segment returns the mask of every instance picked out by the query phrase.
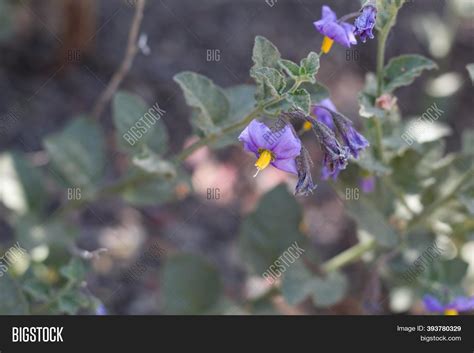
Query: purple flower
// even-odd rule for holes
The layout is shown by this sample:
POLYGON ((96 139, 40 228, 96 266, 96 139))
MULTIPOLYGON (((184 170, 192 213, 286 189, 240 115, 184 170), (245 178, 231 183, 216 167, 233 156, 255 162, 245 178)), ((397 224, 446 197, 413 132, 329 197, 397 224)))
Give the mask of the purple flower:
POLYGON ((314 165, 310 157, 309 153, 306 148, 302 147, 300 155, 296 159, 297 166, 298 172, 298 181, 295 190, 295 195, 302 195, 307 196, 312 193, 317 186, 313 182, 311 172, 311 167, 314 165))
POLYGON ((442 304, 437 298, 431 295, 425 295, 423 299, 424 304, 427 311, 432 312, 443 313, 446 315, 456 315, 461 312, 464 312, 474 310, 474 297, 469 298, 463 296, 459 296, 455 298, 446 304, 442 304))
POLYGON ((371 5, 366 5, 361 11, 360 16, 356 18, 355 23, 354 21, 355 29, 354 34, 360 36, 361 40, 365 43, 367 38, 373 39, 374 37, 372 31, 376 23, 376 19, 377 11, 375 6, 371 5))
POLYGON ((107 315, 107 311, 104 305, 103 304, 99 304, 96 308, 95 310, 95 314, 99 316, 102 316, 107 315))
POLYGON ((337 131, 338 131, 342 138, 344 142, 348 147, 352 155, 357 159, 359 155, 359 152, 369 146, 369 142, 353 127, 352 121, 347 118, 343 115, 334 110, 322 105, 316 105, 322 110, 326 110, 331 116, 337 131))
POLYGON ((331 112, 337 129, 342 137, 344 143, 348 146, 350 151, 354 158, 358 158, 359 152, 366 148, 370 145, 366 138, 356 130, 353 125, 352 121, 348 119, 344 116, 336 112, 331 112))
POLYGON ((298 174, 295 158, 300 155, 301 147, 301 142, 289 125, 285 123, 280 129, 273 131, 263 123, 253 120, 244 130, 239 136, 239 140, 244 143, 244 149, 255 154, 258 158, 255 164, 257 168, 257 175, 259 171, 264 169, 270 164, 279 169, 294 174, 298 174))
POLYGON ((342 146, 336 138, 334 132, 329 129, 325 124, 318 123, 317 121, 313 121, 313 128, 319 140, 324 153, 322 172, 322 178, 327 179, 330 177, 336 179, 340 172, 346 168, 349 154, 349 150, 346 146, 342 146))
POLYGON ((326 5, 322 7, 322 17, 319 21, 315 21, 314 25, 317 30, 325 36, 323 40, 322 48, 321 49, 323 53, 329 53, 334 41, 348 48, 352 45, 357 44, 357 41, 354 34, 355 27, 349 23, 338 21, 335 12, 332 11, 330 7, 326 5))
POLYGON ((358 158, 359 152, 366 148, 371 144, 366 140, 364 136, 357 132, 357 130, 351 125, 347 126, 344 133, 341 132, 343 138, 346 144, 350 150, 352 155, 356 158, 358 158))
MULTIPOLYGON (((318 106, 314 106, 312 110, 313 114, 316 118, 319 121, 323 123, 327 126, 332 130, 335 128, 333 120, 331 115, 329 111, 328 110, 318 106)), ((318 104, 320 105, 336 112, 336 108, 331 100, 332 99, 327 98, 323 100, 318 104)))
POLYGON ((361 188, 364 193, 371 193, 375 190, 375 186, 376 180, 375 176, 371 175, 361 178, 359 184, 361 188))

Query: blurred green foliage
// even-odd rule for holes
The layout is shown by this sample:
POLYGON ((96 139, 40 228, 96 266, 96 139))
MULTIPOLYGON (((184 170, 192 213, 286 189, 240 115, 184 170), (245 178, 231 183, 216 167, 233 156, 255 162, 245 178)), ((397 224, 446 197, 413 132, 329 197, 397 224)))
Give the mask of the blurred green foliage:
MULTIPOLYGON (((346 203, 346 212, 357 224, 357 234, 364 239, 359 248, 349 249, 323 264, 301 230, 302 207, 283 185, 277 186, 263 197, 255 211, 245 216, 240 227, 239 243, 240 257, 249 275, 262 276, 295 241, 306 250, 303 256, 282 272, 282 280, 261 296, 245 302, 226 297, 218 270, 201 256, 193 254, 175 254, 167 259, 160 273, 163 312, 177 314, 244 313, 272 313, 271 297, 280 293, 291 306, 309 299, 315 308, 327 308, 347 298, 350 284, 341 268, 371 252, 368 266, 374 266, 376 260, 388 253, 395 254, 381 274, 389 288, 409 285, 419 297, 428 292, 440 293, 448 288, 454 294, 464 293, 463 281, 466 277, 467 264, 461 257, 461 249, 474 235, 473 131, 465 131, 461 152, 447 153, 442 139, 449 133, 438 121, 428 126, 435 130, 429 139, 422 138, 423 132, 410 128, 410 121, 402 120, 396 102, 385 108, 377 102, 380 83, 382 93, 394 95, 398 88, 409 85, 425 71, 437 68, 433 61, 418 55, 403 55, 392 59, 382 69, 380 78, 370 73, 359 99, 365 129, 374 141, 376 124, 382 121, 381 140, 383 155, 367 151, 344 172, 334 187, 341 196, 346 187, 354 188, 362 176, 371 175, 377 178, 377 191, 346 203), (438 239, 447 239, 456 251, 447 252, 408 284, 402 275, 413 266, 413 260, 438 239), (412 137, 412 144, 401 138, 408 131, 412 137)), ((9 268, 0 279, 0 314, 73 314, 95 311, 102 303, 83 287, 91 267, 89 262, 71 254, 68 250, 74 244, 77 228, 63 221, 65 213, 107 196, 121 197, 124 201, 137 206, 160 204, 177 199, 181 187, 190 188, 189 177, 180 164, 193 150, 205 145, 218 148, 237 143, 236 134, 253 119, 262 116, 275 119, 280 113, 296 108, 308 114, 312 105, 329 96, 327 89, 316 80, 321 58, 312 51, 299 64, 282 58, 276 46, 264 37, 257 36, 253 50, 253 66, 249 72, 256 84, 221 88, 205 76, 190 72, 178 73, 174 79, 180 87, 191 110, 191 123, 201 140, 176 156, 170 153, 168 146, 171 137, 162 121, 158 106, 153 109, 137 95, 123 91, 116 94, 113 103, 113 117, 116 144, 130 159, 128 171, 112 184, 105 181, 109 156, 104 132, 99 124, 87 116, 76 117, 56 133, 45 138, 44 145, 55 179, 47 178, 43 170, 33 167, 23 154, 14 151, 0 155, 0 201, 8 211, 8 220, 15 231, 16 238, 29 252, 28 256, 9 268), (64 195, 71 188, 80 188, 84 194, 81 202, 69 201, 49 215, 53 190, 61 190, 64 195), (136 125, 148 113, 153 115, 154 123, 136 125), (38 252, 46 247, 50 256, 37 256, 38 252), (141 131, 140 137, 130 129, 134 126, 141 131)), ((402 1, 378 0, 378 28, 382 32, 391 30, 402 1)), ((0 1, 0 40, 9 30, 8 2, 0 1)), ((471 63, 467 68, 472 78, 471 63)))

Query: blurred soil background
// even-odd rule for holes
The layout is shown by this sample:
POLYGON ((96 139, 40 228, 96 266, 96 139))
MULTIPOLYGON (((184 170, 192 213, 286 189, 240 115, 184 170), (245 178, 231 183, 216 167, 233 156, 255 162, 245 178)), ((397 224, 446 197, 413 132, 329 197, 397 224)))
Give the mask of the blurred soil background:
MULTIPOLYGON (((262 285, 257 279, 247 279, 236 246, 241 216, 253 209, 261 195, 281 182, 294 183, 292 179, 276 170, 266 170, 253 180, 253 158, 243 152, 239 145, 215 152, 203 148, 187 161, 186 168, 192 173, 194 194, 184 190, 181 201, 137 210, 115 200, 107 200, 94 204, 70 219, 81 228, 77 246, 90 250, 104 247, 110 249, 94 262, 95 271, 88 281, 90 290, 106 302, 109 312, 125 314, 159 314, 160 291, 159 271, 163 258, 177 251, 201 253, 217 266, 224 280, 226 294, 238 300, 253 293, 262 285), (157 242, 165 253, 150 260, 146 255, 147 249, 157 242), (209 188, 220 190, 220 200, 207 200, 206 193, 209 188), (130 275, 137 264, 145 264, 139 275, 130 275)), ((0 32, 0 116, 16 109, 19 119, 0 137, 0 151, 15 150, 26 152, 39 168, 47 163, 40 144, 44 137, 59 130, 74 116, 87 114, 122 60, 133 10, 124 0, 38 0, 34 1, 10 1, 14 6, 13 29, 8 33, 0 32), (72 50, 80 55, 73 58, 69 57, 72 50)), ((296 0, 273 0, 273 8, 263 0, 162 0, 149 0, 142 29, 148 37, 149 55, 139 54, 122 87, 143 97, 151 107, 156 102, 167 112, 162 119, 170 131, 172 152, 178 152, 193 134, 188 119, 190 112, 178 87, 172 80, 173 75, 185 69, 206 75, 223 87, 252 82, 248 74, 254 37, 261 34, 276 43, 285 58, 297 61, 311 50, 319 52, 322 37, 313 28, 312 22, 320 18, 322 1, 296 0), (219 61, 208 61, 208 51, 219 50, 219 61)), ((472 102, 473 92, 464 65, 473 61, 474 27, 471 0, 410 0, 400 12, 398 22, 388 41, 387 57, 408 53, 418 53, 434 59, 440 70, 425 73, 411 86, 397 91, 399 105, 405 117, 420 115, 434 100, 446 112, 440 120, 452 127, 453 133, 448 140, 448 149, 457 150, 461 133, 465 128, 473 128, 472 102)), ((329 55, 323 57, 318 79, 327 86, 338 109, 359 123, 357 93, 363 87, 365 73, 375 70, 376 40, 370 41, 348 50, 336 45, 329 55)), ((323 258, 327 258, 357 242, 352 221, 345 216, 342 203, 325 183, 321 181, 313 196, 300 201, 306 204, 302 229, 311 239, 323 258)), ((362 266, 349 266, 352 296, 331 311, 338 313, 358 313, 364 294, 363 284, 369 275, 362 266)), ((101 121, 109 140, 108 176, 112 180, 124 170, 126 156, 115 152, 111 114, 109 108, 101 121)), ((359 1, 327 1, 339 16, 358 10, 359 1)), ((12 230, 1 220, 0 240, 12 238, 12 230)), ((319 152, 315 140, 308 134, 306 143, 315 157, 319 152)), ((51 211, 65 198, 59 193, 51 211)))

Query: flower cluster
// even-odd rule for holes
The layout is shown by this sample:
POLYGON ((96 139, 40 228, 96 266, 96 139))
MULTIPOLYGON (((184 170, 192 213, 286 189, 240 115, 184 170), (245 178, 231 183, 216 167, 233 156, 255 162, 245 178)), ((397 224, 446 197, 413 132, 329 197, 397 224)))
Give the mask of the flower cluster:
POLYGON ((423 299, 424 304, 427 311, 437 313, 443 313, 446 315, 457 315, 460 313, 474 310, 474 297, 470 297, 459 296, 445 304, 441 303, 442 302, 432 295, 426 295, 423 299))
POLYGON ((369 146, 369 142, 355 129, 352 122, 344 116, 336 111, 333 103, 328 99, 313 107, 313 116, 308 116, 298 110, 283 114, 273 128, 267 127, 264 123, 254 120, 250 123, 240 135, 239 139, 244 145, 245 150, 254 153, 257 158, 255 165, 257 169, 257 175, 259 171, 266 168, 270 164, 279 169, 297 175, 298 179, 295 194, 300 195, 308 195, 314 190, 315 186, 312 179, 310 170, 313 164, 308 152, 303 146, 292 125, 287 121, 293 118, 302 120, 314 131, 323 152, 322 179, 331 178, 336 179, 340 172, 346 168, 350 154, 358 159, 360 151, 369 146))
POLYGON ((376 7, 371 4, 368 4, 361 9, 360 12, 349 14, 338 19, 336 14, 330 7, 326 5, 322 7, 322 18, 314 23, 315 28, 324 36, 321 49, 322 53, 327 54, 331 49, 334 42, 336 42, 345 47, 349 48, 353 45, 357 44, 356 36, 359 36, 362 42, 366 42, 367 38, 373 39, 374 37, 372 32, 375 25, 377 12, 376 7), (357 16, 353 24, 344 21, 357 16))
MULTIPOLYGON (((354 128, 352 121, 339 113, 331 100, 327 98, 312 106, 311 115, 307 115, 297 108, 287 113, 282 113, 275 126, 270 127, 257 120, 253 120, 240 135, 239 139, 244 145, 245 150, 254 153, 257 158, 255 165, 257 169, 255 176, 262 170, 271 165, 279 169, 298 176, 295 194, 300 195, 308 195, 315 189, 310 170, 313 164, 309 154, 302 144, 290 121, 297 118, 303 122, 303 132, 312 129, 316 136, 323 152, 323 162, 321 170, 322 179, 335 178, 347 167, 349 157, 358 158, 361 151, 369 146, 369 142, 354 128)), ((329 53, 334 41, 348 48, 357 43, 356 34, 365 42, 366 38, 373 38, 372 31, 375 25, 376 15, 376 7, 368 3, 357 13, 347 15, 339 19, 329 6, 322 6, 322 20, 314 22, 316 29, 324 35, 322 53, 329 53), (356 16, 354 24, 347 23, 345 20, 356 16)), ((368 193, 373 190, 375 181, 371 179, 364 181, 364 188, 368 193)))

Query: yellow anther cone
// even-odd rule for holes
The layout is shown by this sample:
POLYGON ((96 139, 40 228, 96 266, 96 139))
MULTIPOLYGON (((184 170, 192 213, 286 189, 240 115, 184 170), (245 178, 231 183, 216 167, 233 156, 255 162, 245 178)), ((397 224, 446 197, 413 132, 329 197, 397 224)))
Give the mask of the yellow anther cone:
POLYGON ((334 42, 334 40, 326 36, 323 39, 322 45, 321 49, 324 54, 327 54, 331 49, 334 42))

